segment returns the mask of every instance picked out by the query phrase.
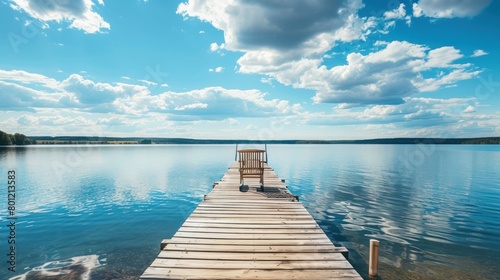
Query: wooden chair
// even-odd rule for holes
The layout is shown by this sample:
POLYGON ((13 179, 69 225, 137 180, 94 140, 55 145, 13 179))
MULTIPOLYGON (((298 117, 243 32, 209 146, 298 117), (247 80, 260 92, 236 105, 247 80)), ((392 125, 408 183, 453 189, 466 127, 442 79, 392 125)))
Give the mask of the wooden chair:
POLYGON ((244 183, 244 178, 260 178, 259 182, 262 192, 264 189, 264 166, 265 160, 264 158, 265 154, 265 150, 251 149, 247 149, 243 150, 238 150, 239 160, 240 184, 242 187, 244 183))

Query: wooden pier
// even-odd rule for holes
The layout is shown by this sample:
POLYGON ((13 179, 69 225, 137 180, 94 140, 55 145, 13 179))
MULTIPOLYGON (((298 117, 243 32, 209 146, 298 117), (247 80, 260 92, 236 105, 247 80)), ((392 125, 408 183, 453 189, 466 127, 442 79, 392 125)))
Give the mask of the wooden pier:
POLYGON ((235 163, 204 199, 172 238, 162 241, 162 249, 158 256, 145 271, 140 279, 317 279, 362 279, 345 257, 347 251, 343 248, 335 247, 297 198, 290 193, 282 181, 269 166, 264 165, 264 192, 260 188, 259 178, 245 179, 245 185, 240 187, 239 163, 235 163))

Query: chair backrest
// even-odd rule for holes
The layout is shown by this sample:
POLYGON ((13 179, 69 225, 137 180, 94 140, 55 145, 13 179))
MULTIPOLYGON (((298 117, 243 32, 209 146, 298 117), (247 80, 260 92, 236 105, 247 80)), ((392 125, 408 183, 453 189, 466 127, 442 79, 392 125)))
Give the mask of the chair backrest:
POLYGON ((264 168, 264 164, 265 160, 264 159, 265 151, 256 149, 248 149, 244 150, 238 150, 240 172, 243 172, 245 174, 259 173, 264 168))

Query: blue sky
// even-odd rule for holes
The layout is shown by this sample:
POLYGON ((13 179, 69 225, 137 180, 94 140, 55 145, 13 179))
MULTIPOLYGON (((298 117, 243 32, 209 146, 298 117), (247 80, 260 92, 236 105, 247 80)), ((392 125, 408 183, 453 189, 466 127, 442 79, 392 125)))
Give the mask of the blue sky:
POLYGON ((89 0, 0 0, 0 121, 0 130, 35 135, 61 136, 67 135, 102 136, 177 137, 223 139, 355 139, 401 137, 475 137, 500 136, 500 1, 482 0, 347 1, 341 0, 276 1, 220 0, 158 1, 131 0, 123 1, 89 0))

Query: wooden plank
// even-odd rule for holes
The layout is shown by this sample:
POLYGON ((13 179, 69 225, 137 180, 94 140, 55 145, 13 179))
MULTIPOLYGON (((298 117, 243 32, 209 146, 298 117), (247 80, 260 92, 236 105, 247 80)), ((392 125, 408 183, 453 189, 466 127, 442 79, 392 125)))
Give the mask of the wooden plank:
POLYGON ((301 205, 297 203, 294 205, 295 204, 287 205, 289 204, 283 205, 279 205, 259 204, 257 208, 255 205, 249 204, 250 205, 244 204, 245 205, 239 204, 232 204, 216 203, 218 204, 212 203, 202 203, 196 208, 199 209, 223 209, 246 210, 255 210, 260 209, 264 210, 268 209, 299 210, 305 210, 305 208, 301 205))
POLYGON ((186 221, 181 227, 191 227, 204 228, 202 227, 211 228, 225 228, 246 229, 248 228, 253 229, 312 229, 321 228, 316 224, 312 223, 302 224, 288 224, 284 223, 264 224, 245 224, 221 223, 217 220, 210 223, 206 222, 192 222, 186 221))
POLYGON ((291 219, 286 220, 272 219, 261 219, 257 218, 251 219, 240 219, 236 217, 226 218, 219 218, 216 220, 212 218, 208 217, 190 217, 185 221, 192 222, 217 223, 221 223, 244 224, 272 224, 276 225, 281 224, 316 224, 314 220, 308 219, 295 219, 297 220, 291 219))
POLYGON ((250 253, 246 252, 196 252, 196 253, 184 251, 162 251, 158 256, 158 258, 169 259, 210 260, 230 260, 249 261, 254 260, 281 261, 285 260, 292 261, 305 261, 303 260, 313 261, 318 260, 323 261, 327 260, 334 261, 345 261, 345 258, 340 253, 318 253, 314 252, 310 253, 289 253, 291 252, 284 253, 254 252, 250 253))
POLYGON ((339 260, 303 260, 299 261, 289 260, 278 261, 256 260, 215 260, 199 259, 195 261, 183 259, 172 259, 158 258, 150 265, 155 267, 178 268, 207 269, 251 269, 274 270, 286 270, 295 269, 299 270, 304 269, 348 269, 353 267, 344 258, 339 260))
POLYGON ((197 280, 211 279, 227 280, 236 279, 272 279, 281 280, 285 279, 320 280, 329 279, 333 280, 338 279, 363 280, 354 269, 317 270, 269 270, 247 269, 223 269, 219 270, 207 269, 179 269, 181 268, 174 269, 155 267, 149 267, 140 279, 199 279, 197 280))
POLYGON ((302 206, 288 205, 280 205, 258 204, 253 204, 249 203, 249 205, 213 205, 208 203, 204 203, 204 205, 197 206, 196 210, 205 211, 223 211, 227 210, 236 211, 243 211, 250 212, 254 211, 258 212, 259 211, 263 212, 268 211, 286 211, 301 212, 308 213, 306 209, 302 206))
POLYGON ((190 216, 196 218, 210 218, 214 219, 221 218, 227 218, 250 219, 264 219, 262 220, 268 219, 289 220, 310 219, 312 217, 308 214, 298 214, 294 215, 294 214, 263 215, 252 213, 245 215, 239 214, 237 213, 233 214, 227 213, 229 214, 201 214, 194 213, 190 216))
POLYGON ((223 233, 246 234, 303 234, 308 233, 321 234, 325 233, 321 229, 317 228, 310 229, 296 228, 244 228, 246 229, 238 228, 232 228, 210 227, 188 227, 184 226, 179 229, 178 233, 179 232, 188 232, 211 233, 217 233, 215 234, 223 233))
MULTIPOLYGON (((256 205, 254 206, 263 205, 278 205, 297 204, 301 202, 295 202, 287 200, 271 199, 267 199, 263 195, 261 200, 250 200, 248 199, 246 200, 242 198, 226 201, 224 201, 224 203, 233 204, 238 205, 236 204, 249 203, 249 205, 256 205)), ((210 203, 209 199, 208 201, 202 202, 203 203, 210 203)), ((216 203, 220 203, 221 201, 217 199, 216 203)))
POLYGON ((266 239, 279 239, 283 240, 290 239, 314 239, 323 238, 324 233, 296 233, 292 234, 288 233, 284 234, 284 233, 275 234, 269 233, 264 234, 262 233, 225 233, 209 233, 189 232, 179 231, 173 236, 176 237, 203 238, 214 239, 251 239, 255 240, 266 239))
POLYGON ((243 215, 264 215, 268 216, 277 215, 307 215, 309 218, 310 214, 306 211, 300 210, 291 211, 287 210, 274 209, 246 210, 234 210, 230 209, 220 210, 213 210, 209 209, 207 210, 197 209, 192 213, 201 215, 206 214, 220 214, 243 215))
POLYGON ((287 253, 331 253, 335 252, 335 248, 333 245, 326 243, 315 245, 275 245, 264 243, 261 245, 254 245, 250 244, 246 245, 220 244, 213 243, 209 244, 172 244, 170 243, 163 249, 169 251, 180 251, 203 252, 245 252, 249 253, 262 252, 287 253))
POLYGON ((252 246, 256 245, 277 246, 284 246, 282 245, 291 246, 314 245, 327 245, 332 243, 328 237, 311 239, 300 239, 296 238, 292 239, 251 239, 253 240, 245 239, 233 239, 229 240, 224 238, 203 238, 181 237, 175 235, 170 240, 170 244, 180 243, 187 244, 193 244, 234 245, 243 245, 252 246))

